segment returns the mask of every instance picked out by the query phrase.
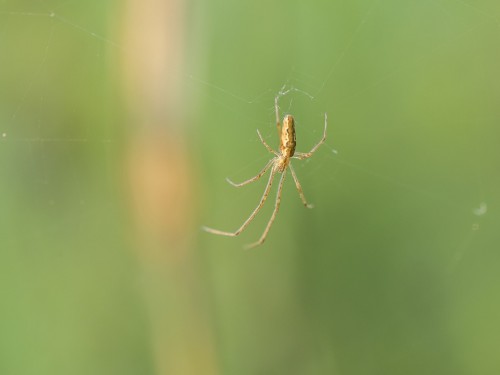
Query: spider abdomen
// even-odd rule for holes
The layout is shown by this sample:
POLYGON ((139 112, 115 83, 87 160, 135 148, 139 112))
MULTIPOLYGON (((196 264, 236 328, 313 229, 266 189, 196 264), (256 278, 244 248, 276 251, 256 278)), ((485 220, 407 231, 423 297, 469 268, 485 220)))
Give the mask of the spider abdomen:
POLYGON ((296 142, 296 136, 294 124, 294 119, 292 115, 286 115, 283 120, 283 124, 281 129, 280 140, 280 152, 284 158, 289 158, 293 156, 295 152, 296 142))

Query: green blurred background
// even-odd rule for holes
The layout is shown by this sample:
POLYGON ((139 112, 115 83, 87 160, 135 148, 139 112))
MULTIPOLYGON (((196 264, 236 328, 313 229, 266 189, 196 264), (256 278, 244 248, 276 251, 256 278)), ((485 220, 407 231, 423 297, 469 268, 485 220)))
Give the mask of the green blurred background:
POLYGON ((196 180, 192 226, 188 229, 194 287, 169 276, 176 267, 151 271, 136 252, 135 223, 124 165, 133 132, 121 80, 118 56, 124 51, 135 53, 120 38, 117 29, 124 5, 121 1, 3 0, 0 5, 0 374, 168 374, 157 362, 164 356, 175 362, 180 350, 189 362, 200 361, 196 334, 178 347, 190 327, 200 327, 200 341, 211 359, 205 372, 186 369, 182 373, 263 374, 500 374, 500 173, 500 3, 496 0, 399 1, 395 0, 321 1, 242 1, 214 0, 185 2, 184 70, 177 74, 185 99, 186 142, 196 180), (258 203, 265 181, 236 190, 225 182, 225 176, 239 182, 256 174, 270 157, 256 136, 257 127, 272 146, 277 143, 272 100, 284 84, 299 89, 280 99, 282 111, 293 113, 297 122, 298 151, 308 151, 321 136, 325 111, 329 117, 327 141, 310 160, 294 163, 305 193, 316 208, 307 211, 301 204, 291 178, 286 180, 280 212, 264 245, 249 252, 241 248, 259 237, 272 211, 274 192, 258 217, 239 238, 224 238, 198 231, 202 224, 225 230, 236 229, 258 203), (159 317, 170 344, 158 347, 154 340, 159 317))

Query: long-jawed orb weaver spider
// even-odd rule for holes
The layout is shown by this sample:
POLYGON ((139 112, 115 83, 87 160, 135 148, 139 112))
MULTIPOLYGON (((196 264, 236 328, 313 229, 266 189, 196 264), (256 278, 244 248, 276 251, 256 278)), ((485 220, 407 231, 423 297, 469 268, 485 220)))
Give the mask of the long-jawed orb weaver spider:
POLYGON ((258 180, 271 168, 269 179, 260 202, 245 222, 235 232, 227 232, 203 226, 202 229, 207 232, 219 235, 234 237, 242 233, 254 218, 263 206, 270 192, 276 173, 281 173, 277 193, 274 209, 265 229, 259 240, 244 247, 247 248, 252 248, 262 244, 265 240, 279 210, 282 191, 287 169, 290 169, 293 178, 300 197, 306 209, 314 207, 307 203, 301 186, 291 163, 291 158, 302 160, 311 157, 316 150, 323 144, 326 138, 327 120, 327 114, 325 113, 325 119, 323 137, 308 153, 295 152, 296 144, 296 135, 293 115, 284 115, 282 126, 280 122, 278 98, 286 93, 281 92, 275 99, 275 109, 277 128, 280 139, 279 152, 272 149, 265 141, 258 130, 257 131, 260 140, 270 153, 275 155, 256 176, 240 183, 235 183, 227 178, 228 183, 236 187, 240 187, 258 180))

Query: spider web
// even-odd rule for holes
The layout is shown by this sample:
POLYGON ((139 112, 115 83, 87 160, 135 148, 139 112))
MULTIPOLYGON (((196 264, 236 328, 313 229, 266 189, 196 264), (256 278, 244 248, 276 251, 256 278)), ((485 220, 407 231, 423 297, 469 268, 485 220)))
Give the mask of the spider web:
MULTIPOLYGON (((342 80, 342 74, 358 57, 359 45, 366 41, 377 22, 383 22, 380 15, 390 7, 388 2, 372 1, 367 3, 345 38, 337 46, 334 54, 320 70, 321 63, 312 68, 302 68, 293 63, 284 65, 282 77, 274 87, 245 97, 235 89, 231 89, 191 76, 194 83, 206 86, 210 92, 207 100, 218 109, 230 113, 229 128, 234 129, 228 138, 232 140, 240 138, 241 126, 267 128, 269 144, 274 136, 273 100, 280 92, 279 86, 284 83, 282 89, 291 89, 293 98, 283 98, 284 103, 280 106, 283 113, 293 113, 307 110, 307 106, 315 108, 309 110, 316 125, 315 130, 309 117, 306 127, 299 127, 299 132, 306 132, 307 142, 311 146, 321 130, 321 110, 327 111, 335 124, 329 124, 329 140, 326 147, 327 151, 312 158, 321 160, 315 162, 311 160, 301 173, 308 177, 319 173, 324 177, 314 183, 325 186, 325 179, 332 181, 333 188, 342 189, 342 181, 338 181, 339 169, 347 169, 379 184, 384 184, 391 190, 397 190, 434 205, 449 210, 450 218, 459 213, 470 220, 469 231, 479 230, 478 220, 488 211, 480 169, 474 168, 467 173, 473 176, 467 181, 462 181, 461 185, 468 184, 471 193, 465 202, 464 196, 450 197, 445 186, 433 186, 432 180, 423 176, 410 176, 403 171, 391 172, 379 171, 376 166, 371 166, 369 161, 374 156, 365 152, 368 160, 356 161, 356 155, 347 155, 335 146, 335 132, 339 131, 338 112, 358 111, 351 106, 359 100, 374 95, 380 87, 393 89, 395 85, 412 75, 425 73, 419 66, 431 67, 433 63, 453 65, 453 61, 443 61, 442 51, 461 53, 460 43, 467 43, 495 32, 499 22, 495 15, 470 3, 460 1, 442 2, 427 2, 419 6, 403 5, 398 9, 409 16, 414 10, 421 18, 432 14, 437 22, 446 21, 440 36, 433 41, 431 31, 420 49, 402 58, 393 60, 366 80, 336 89, 329 100, 324 89, 335 85, 335 78, 342 80), (302 71, 320 71, 324 72, 313 76, 302 71), (236 127, 230 125, 236 122, 240 125, 236 127), (458 22, 453 29, 453 21, 458 22)), ((421 137, 430 125, 422 120, 402 119, 401 123, 382 119, 376 124, 369 120, 350 129, 344 125, 343 135, 355 133, 366 141, 361 132, 365 131, 381 143, 386 135, 399 143, 407 130, 411 135, 417 127, 422 126, 421 137), (379 125, 384 121, 393 125, 379 125)), ((467 120, 471 127, 471 139, 465 150, 453 150, 466 156, 469 162, 477 166, 482 164, 481 146, 484 128, 490 126, 497 118, 498 113, 491 113, 489 119, 475 115, 467 120)), ((245 178, 267 159, 260 157, 242 168, 228 167, 234 173, 245 178)), ((422 141, 421 149, 414 147, 414 158, 431 146, 422 141)), ((450 140, 454 140, 462 129, 455 130, 452 126, 444 132, 449 132, 450 140)), ((227 139, 220 136, 221 142, 216 148, 223 149, 227 139)), ((237 195, 243 195, 242 201, 248 200, 247 194, 237 191, 237 195)), ((378 152, 373 144, 369 146, 374 155, 378 152)), ((462 248, 452 258, 461 258, 462 248)), ((256 136, 249 139, 251 143, 259 142, 256 136)), ((437 155, 443 150, 435 145, 437 155)), ((467 123, 462 119, 458 125, 463 126, 467 123)), ((401 48, 414 48, 409 45, 401 48)), ((235 165, 240 162, 231 160, 235 165)), ((249 155, 245 160, 253 159, 249 155)), ((393 164, 390 160, 385 165, 393 164)))
MULTIPOLYGON (((362 365, 353 360, 354 352, 366 358, 379 335, 387 335, 391 343, 405 342, 395 330, 378 332, 387 322, 381 318, 413 319, 418 330, 428 322, 444 321, 440 332, 421 338, 402 323, 402 335, 416 339, 402 354, 390 343, 387 352, 404 355, 407 352, 433 359, 423 348, 446 348, 442 372, 465 368, 463 374, 499 370, 492 348, 496 345, 488 329, 499 330, 493 318, 498 311, 498 80, 500 9, 495 1, 442 0, 421 2, 384 0, 267 6, 257 26, 252 16, 244 19, 248 10, 222 1, 192 2, 195 36, 202 66, 190 65, 182 79, 197 105, 196 129, 203 161, 204 199, 203 224, 229 230, 244 220, 257 203, 264 186, 264 181, 238 190, 224 183, 225 176, 238 181, 255 175, 270 157, 255 133, 259 128, 269 145, 275 146, 274 99, 283 88, 292 90, 280 98, 281 115, 291 113, 297 122, 298 151, 306 152, 321 138, 324 112, 328 113, 328 139, 310 160, 293 162, 307 199, 315 205, 314 210, 303 210, 291 177, 288 175, 282 205, 264 250, 246 268, 224 251, 212 257, 217 265, 211 276, 218 302, 235 275, 223 267, 234 267, 253 283, 256 269, 264 275, 254 287, 263 290, 271 279, 280 293, 294 280, 306 306, 301 313, 320 323, 304 325, 324 354, 318 361, 321 370, 362 374, 362 365), (391 313, 370 305, 370 295, 377 295, 380 306, 390 307, 388 295, 377 295, 387 290, 399 297, 407 293, 423 306, 423 320, 410 307, 391 313), (357 323, 366 319, 369 340, 363 344, 348 341, 357 323), (274 279, 269 276, 281 262, 286 270, 274 279), (336 309, 322 292, 333 290, 336 309), (342 295, 341 285, 354 286, 342 295), (368 319, 360 311, 376 311, 368 319), (435 306, 447 311, 429 312, 435 306), (273 269, 261 268, 264 261, 273 269)), ((137 301, 129 275, 131 260, 120 253, 126 247, 119 193, 116 194, 124 130, 119 125, 117 89, 113 87, 109 66, 123 47, 110 36, 109 25, 117 4, 110 1, 0 1, 0 174, 2 211, 2 272, 7 282, 2 290, 13 295, 7 299, 10 308, 1 321, 6 371, 21 368, 26 372, 51 373, 54 367, 29 368, 42 363, 44 338, 51 335, 51 327, 34 324, 29 310, 36 303, 38 313, 67 327, 81 314, 81 304, 71 303, 76 296, 106 287, 90 302, 104 306, 123 304, 125 313, 97 348, 113 344, 110 337, 121 331, 123 350, 134 354, 125 366, 130 374, 149 372, 146 338, 139 334, 142 314, 134 306, 137 301), (24 363, 17 357, 25 344, 32 360, 24 363), (96 275, 99 282, 87 287, 89 275, 96 275), (56 290, 58 296, 47 297, 46 290, 56 290), (67 288, 60 286, 62 280, 71 279, 67 288)), ((274 191, 266 206, 244 234, 245 239, 230 242, 217 237, 199 237, 207 248, 235 249, 259 236, 272 211, 274 191)), ((74 343, 60 371, 72 369, 72 359, 84 364, 72 334, 85 342, 84 326, 61 332, 49 352, 64 351, 63 341, 74 343)), ((240 373, 246 361, 236 349, 224 348, 240 365, 228 365, 231 372, 240 373)), ((86 311, 99 322, 111 322, 91 306, 86 311)), ((219 311, 223 322, 232 320, 228 311, 219 311)), ((254 304, 270 301, 253 296, 254 304)), ((388 356, 378 348, 372 356, 388 356)), ((289 344, 283 351, 299 350, 289 344)), ((246 342, 252 351, 259 345, 246 342)))

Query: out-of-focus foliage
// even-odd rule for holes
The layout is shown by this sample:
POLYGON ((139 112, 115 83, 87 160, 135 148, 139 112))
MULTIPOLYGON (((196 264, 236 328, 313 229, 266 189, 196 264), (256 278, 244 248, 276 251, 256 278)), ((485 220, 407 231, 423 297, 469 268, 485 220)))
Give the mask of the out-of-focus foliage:
MULTIPOLYGON (((271 145, 277 144, 273 107, 274 97, 285 83, 315 97, 296 91, 280 99, 282 111, 293 113, 297 121, 298 150, 307 151, 321 136, 324 111, 329 113, 328 141, 310 160, 294 163, 307 198, 316 206, 313 210, 303 209, 290 175, 286 182, 280 212, 264 246, 244 252, 242 246, 257 239, 271 214, 274 192, 253 224, 239 238, 222 238, 193 230, 199 258, 221 372, 229 374, 490 374, 500 372, 499 339, 500 325, 499 178, 500 62, 500 5, 497 0, 420 2, 391 0, 279 2, 211 0, 188 3, 190 33, 186 48, 189 61, 184 77, 193 132, 192 151, 200 172, 200 223, 227 230, 236 229, 256 205, 264 188, 264 181, 238 190, 226 184, 226 175, 237 182, 255 175, 270 157, 254 132, 258 127, 271 145)), ((114 64, 121 47, 112 34, 118 4, 104 1, 1 1, 0 10, 0 374, 154 374, 151 335, 132 238, 121 160, 126 122, 120 102, 120 88, 114 64)))

